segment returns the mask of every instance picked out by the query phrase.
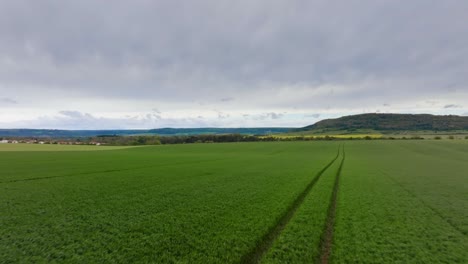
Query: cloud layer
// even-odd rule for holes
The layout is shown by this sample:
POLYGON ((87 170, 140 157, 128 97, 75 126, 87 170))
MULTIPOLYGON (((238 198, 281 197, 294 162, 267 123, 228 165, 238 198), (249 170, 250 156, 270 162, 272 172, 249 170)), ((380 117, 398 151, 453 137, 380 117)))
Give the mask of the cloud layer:
POLYGON ((423 0, 405 1, 368 0, 332 1, 219 1, 213 0, 191 1, 106 1, 94 0, 72 1, 33 1, 20 0, 0 2, 0 127, 41 126, 63 128, 101 128, 104 123, 121 128, 175 126, 203 126, 208 125, 233 126, 254 125, 302 126, 330 116, 366 112, 426 112, 444 114, 461 114, 468 111, 468 38, 466 31, 467 2, 451 0, 431 2, 423 0), (155 107, 170 117, 137 123, 129 116, 153 115, 155 107), (86 123, 74 121, 81 119, 101 121, 86 123))

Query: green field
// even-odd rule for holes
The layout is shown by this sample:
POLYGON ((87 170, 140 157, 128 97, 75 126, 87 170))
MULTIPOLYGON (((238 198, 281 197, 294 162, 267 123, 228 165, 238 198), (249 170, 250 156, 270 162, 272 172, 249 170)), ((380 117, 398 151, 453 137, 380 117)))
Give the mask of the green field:
POLYGON ((114 150, 118 149, 129 148, 128 146, 107 146, 85 145, 67 145, 45 144, 30 144, 23 143, 19 144, 0 144, 0 152, 7 151, 55 151, 86 151, 109 150, 114 150))
POLYGON ((126 148, 95 146, 16 145, 0 146, 0 263, 41 263, 45 262, 70 263, 355 263, 468 263, 468 142, 463 140, 373 141, 326 141, 167 145, 126 148))

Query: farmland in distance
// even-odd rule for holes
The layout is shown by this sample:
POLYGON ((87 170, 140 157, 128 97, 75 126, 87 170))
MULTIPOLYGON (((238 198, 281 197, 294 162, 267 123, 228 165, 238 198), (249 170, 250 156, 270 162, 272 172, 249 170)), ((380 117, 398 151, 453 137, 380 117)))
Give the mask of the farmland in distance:
POLYGON ((468 144, 464 141, 373 141, 274 142, 252 143, 167 145, 91 151, 78 148, 68 151, 51 146, 38 151, 37 145, 0 151, 0 262, 88 262, 113 263, 117 262, 192 263, 328 263, 392 263, 397 262, 462 263, 467 261, 468 191, 468 144))

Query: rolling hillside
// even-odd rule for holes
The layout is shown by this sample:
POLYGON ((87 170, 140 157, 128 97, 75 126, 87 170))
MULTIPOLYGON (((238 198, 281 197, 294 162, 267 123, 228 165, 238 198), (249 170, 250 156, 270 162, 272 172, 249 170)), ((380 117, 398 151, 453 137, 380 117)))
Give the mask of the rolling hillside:
POLYGON ((375 131, 384 132, 407 131, 447 131, 468 130, 468 117, 451 115, 442 116, 438 115, 420 114, 379 114, 371 113, 369 114, 363 114, 347 116, 334 119, 328 119, 320 121, 314 124, 297 130, 298 131, 322 132, 331 131, 346 131, 350 132, 355 131, 375 131))

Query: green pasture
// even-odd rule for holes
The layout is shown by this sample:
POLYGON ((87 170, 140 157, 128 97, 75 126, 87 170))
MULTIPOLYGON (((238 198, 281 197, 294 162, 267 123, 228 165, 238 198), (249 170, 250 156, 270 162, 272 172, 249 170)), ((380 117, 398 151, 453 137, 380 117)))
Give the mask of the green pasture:
POLYGON ((341 141, 272 142, 168 145, 119 148, 100 146, 73 146, 10 144, 6 147, 0 144, 0 263, 276 263, 468 263, 468 140, 417 140, 408 141, 357 140, 341 141))

